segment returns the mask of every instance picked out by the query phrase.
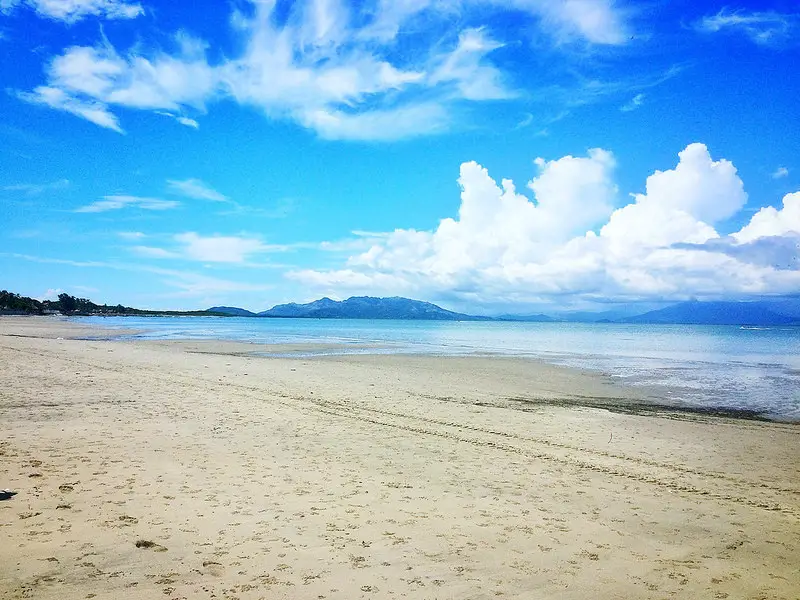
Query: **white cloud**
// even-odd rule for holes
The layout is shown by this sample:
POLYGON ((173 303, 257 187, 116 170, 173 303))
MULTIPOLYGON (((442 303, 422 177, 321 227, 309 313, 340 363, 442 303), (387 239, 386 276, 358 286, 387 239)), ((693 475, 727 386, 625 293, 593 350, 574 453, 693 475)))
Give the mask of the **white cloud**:
POLYGON ((80 117, 102 127, 113 130, 119 133, 124 133, 116 116, 110 112, 105 104, 89 99, 79 99, 70 95, 62 89, 50 86, 39 86, 32 92, 19 92, 19 97, 28 102, 45 105, 56 110, 60 110, 80 117))
MULTIPOLYGON (((625 22, 626 16, 624 12, 616 7, 613 0, 565 0, 561 2, 554 2, 550 0, 512 0, 512 4, 542 17, 547 25, 552 26, 561 41, 570 41, 576 38, 592 43, 606 45, 623 45, 629 38, 629 30, 625 22)), ((495 0, 502 4, 504 0, 495 0)))
POLYGON ((502 99, 513 97, 513 93, 506 89, 502 81, 502 73, 495 67, 484 62, 484 56, 503 45, 493 40, 481 29, 468 29, 460 33, 458 44, 454 50, 441 58, 441 62, 431 73, 429 81, 434 84, 445 82, 452 82, 457 86, 460 97, 472 100, 483 100, 502 99))
POLYGON ((182 251, 183 255, 192 260, 211 262, 238 263, 243 262, 252 255, 270 250, 272 247, 266 245, 259 240, 251 238, 232 236, 216 236, 204 237, 192 232, 175 235, 175 240, 183 246, 182 251))
MULTIPOLYGON (((415 272, 415 276, 433 279, 443 287, 458 286, 466 274, 487 274, 492 269, 505 270, 508 275, 529 257, 543 255, 547 250, 604 221, 611 212, 617 191, 611 177, 614 166, 612 154, 595 148, 585 157, 568 156, 555 161, 537 160, 538 175, 527 185, 534 193, 534 200, 517 193, 513 182, 504 179, 500 188, 484 168, 474 162, 463 163, 459 180, 462 190, 458 219, 444 218, 435 231, 396 230, 367 251, 350 259, 349 267, 386 274, 395 271, 415 272)), ((353 271, 349 273, 337 272, 334 277, 352 281, 362 281, 363 275, 353 271)))
POLYGON ((245 266, 272 266, 270 265, 259 265, 248 261, 255 256, 268 253, 284 252, 292 247, 283 245, 267 244, 258 238, 244 235, 230 236, 215 235, 207 236, 201 235, 195 232, 186 232, 171 236, 167 247, 136 245, 129 248, 131 252, 140 256, 157 259, 173 259, 187 261, 197 261, 207 263, 227 263, 245 266))
POLYGON ((217 202, 229 202, 228 197, 217 191, 201 180, 194 178, 183 180, 168 180, 167 185, 170 192, 193 199, 206 200, 217 202))
POLYGON ((155 110, 154 113, 173 119, 180 124, 194 129, 199 129, 199 122, 191 118, 180 115, 177 115, 167 111, 155 110))
POLYGON ((49 288, 41 296, 37 298, 40 302, 47 300, 54 301, 58 299, 58 295, 64 292, 64 290, 60 288, 49 288))
POLYGON ((65 22, 70 24, 91 16, 95 16, 106 19, 133 19, 145 13, 140 4, 121 0, 3 0, 0 4, 0 13, 10 13, 12 9, 22 6, 26 6, 36 11, 40 16, 65 22))
POLYGON ((776 169, 770 176, 774 179, 779 179, 783 178, 788 177, 789 173, 788 168, 781 166, 776 169))
POLYGON ((790 235, 800 236, 800 192, 784 195, 781 209, 777 210, 773 207, 763 207, 754 215, 749 223, 738 232, 731 235, 740 243, 750 242, 759 238, 790 235))
POLYGON ((778 13, 773 11, 761 12, 732 11, 723 7, 717 14, 704 17, 695 24, 695 29, 704 33, 717 33, 721 31, 731 31, 743 33, 754 42, 761 45, 769 45, 780 41, 788 37, 795 23, 796 17, 792 15, 778 13))
POLYGON ((80 261, 43 257, 14 253, 0 253, 0 256, 7 256, 36 263, 64 265, 78 268, 103 269, 109 269, 127 272, 150 273, 164 277, 163 284, 180 289, 176 296, 185 297, 196 297, 211 293, 264 291, 273 288, 268 284, 255 284, 246 282, 227 280, 187 271, 155 267, 138 263, 133 264, 116 262, 92 261, 80 261))
POLYGON ((127 208, 136 208, 147 210, 159 211, 172 209, 180 206, 180 202, 155 198, 124 195, 111 195, 109 196, 104 196, 103 199, 75 209, 75 213, 96 213, 127 208))
POLYGON ((317 131, 320 136, 327 139, 366 140, 376 141, 401 139, 439 132, 447 128, 450 120, 446 110, 438 104, 428 103, 387 110, 375 110, 358 113, 351 113, 337 110, 331 111, 323 109, 309 111, 301 115, 300 120, 306 126, 317 131))
POLYGON ((134 246, 129 249, 134 253, 145 258, 170 259, 168 258, 181 258, 180 254, 157 247, 143 246, 134 246))
POLYGON ((462 164, 459 181, 462 191, 458 218, 444 218, 433 231, 399 230, 372 239, 369 249, 353 254, 339 270, 292 270, 286 276, 323 292, 416 294, 478 304, 589 301, 596 299, 627 301, 725 297, 790 292, 800 289, 800 269, 785 254, 792 244, 780 243, 769 248, 745 244, 765 236, 800 236, 800 192, 784 198, 784 209, 763 208, 741 232, 724 239, 715 229, 743 209, 748 196, 732 162, 713 159, 705 145, 693 143, 679 153, 679 162, 673 169, 655 172, 647 178, 645 193, 635 194, 632 203, 613 209, 618 198, 613 176, 615 161, 608 151, 597 149, 582 157, 567 156, 557 160, 536 159, 537 174, 528 185, 533 193, 532 199, 518 193, 509 179, 499 185, 475 162, 462 164))
POLYGON ((19 184, 7 185, 0 188, 4 191, 21 192, 29 196, 39 195, 46 192, 56 191, 65 189, 70 186, 70 181, 66 179, 61 179, 49 183, 39 184, 19 184))
POLYGON ((624 112, 630 112, 635 110, 640 107, 644 103, 645 95, 644 93, 639 93, 633 97, 630 101, 622 106, 620 110, 624 112))
POLYGON ((206 99, 211 97, 218 83, 218 76, 206 61, 202 45, 194 46, 182 36, 181 52, 175 56, 160 52, 149 59, 135 54, 123 57, 108 45, 97 48, 76 46, 67 49, 64 54, 54 58, 49 67, 49 84, 73 95, 82 95, 107 104, 116 104, 132 108, 176 110, 183 105, 202 107, 206 99))
MULTIPOLYGON (((451 127, 457 103, 507 99, 518 95, 492 57, 504 42, 493 39, 486 29, 470 27, 443 36, 441 26, 456 11, 513 12, 531 17, 542 30, 554 34, 558 45, 577 40, 592 44, 619 44, 627 40, 626 15, 609 0, 514 0, 510 5, 494 0, 405 0, 379 1, 375 7, 358 7, 340 0, 309 0, 292 4, 288 14, 276 18, 276 2, 253 2, 251 13, 235 10, 232 23, 240 51, 211 61, 208 56, 220 56, 220 52, 209 52, 207 43, 180 32, 174 38, 175 51, 143 51, 140 44, 123 53, 106 41, 97 47, 72 46, 50 61, 46 84, 19 95, 24 99, 62 110, 122 133, 115 106, 164 113, 187 127, 198 128, 198 122, 181 114, 188 109, 203 110, 207 103, 228 98, 263 111, 270 118, 290 120, 328 139, 390 140, 437 133, 451 127), (428 18, 418 23, 429 37, 412 52, 397 52, 394 34, 423 12, 428 18)), ((93 0, 97 6, 123 3, 93 0)))
POLYGON ((195 129, 199 129, 199 123, 195 120, 187 117, 181 116, 174 117, 177 122, 185 126, 190 127, 195 129))
POLYGON ((617 45, 625 43, 629 38, 626 14, 614 5, 613 0, 567 0, 563 1, 541 0, 455 0, 442 2, 435 0, 379 0, 375 18, 361 33, 364 37, 391 40, 402 30, 436 18, 447 18, 473 7, 483 10, 488 8, 515 9, 541 22, 541 29, 554 37, 558 43, 566 43, 578 40, 601 45, 617 45))
POLYGON ((733 165, 727 160, 713 161, 706 147, 702 144, 695 143, 690 145, 679 154, 680 161, 675 169, 662 172, 658 170, 646 180, 646 194, 635 194, 635 202, 615 211, 601 231, 601 236, 609 240, 619 253, 631 248, 652 247, 663 247, 678 243, 701 243, 718 236, 712 225, 731 217, 743 207, 748 197, 733 165))
POLYGON ((139 240, 148 237, 144 233, 136 231, 130 232, 118 232, 117 235, 121 238, 127 240, 139 240))

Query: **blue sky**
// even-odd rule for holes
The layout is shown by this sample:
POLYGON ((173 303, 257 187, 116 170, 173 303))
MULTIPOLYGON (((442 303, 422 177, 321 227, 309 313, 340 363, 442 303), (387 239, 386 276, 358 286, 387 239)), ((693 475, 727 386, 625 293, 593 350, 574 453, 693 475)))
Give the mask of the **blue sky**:
POLYGON ((789 1, 734 3, 685 1, 537 0, 331 0, 192 3, 121 0, 0 0, 0 238, 0 287, 43 299, 63 291, 102 302, 152 308, 199 308, 225 303, 260 310, 280 302, 355 295, 402 295, 483 313, 598 308, 617 303, 774 296, 800 293, 800 77, 800 7, 789 1))

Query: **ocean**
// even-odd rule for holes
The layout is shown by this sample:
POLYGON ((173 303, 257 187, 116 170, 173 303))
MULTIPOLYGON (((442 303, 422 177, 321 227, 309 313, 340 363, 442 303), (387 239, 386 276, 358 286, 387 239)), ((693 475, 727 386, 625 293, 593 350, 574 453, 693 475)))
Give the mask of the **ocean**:
POLYGON ((552 363, 600 372, 617 382, 653 389, 666 400, 697 407, 748 410, 779 420, 800 421, 800 327, 748 328, 733 326, 479 322, 307 319, 271 319, 227 317, 79 317, 74 320, 100 326, 141 330, 128 337, 138 339, 222 339, 265 344, 327 344, 325 349, 311 354, 366 353, 418 353, 447 355, 493 354, 536 358, 552 363))

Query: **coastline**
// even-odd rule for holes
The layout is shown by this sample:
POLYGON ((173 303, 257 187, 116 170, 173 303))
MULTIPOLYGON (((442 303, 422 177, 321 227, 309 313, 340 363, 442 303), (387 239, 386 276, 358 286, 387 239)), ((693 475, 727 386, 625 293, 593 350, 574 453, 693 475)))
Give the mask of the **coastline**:
POLYGON ((368 355, 281 358, 252 356, 253 346, 234 342, 85 340, 99 331, 54 319, 0 318, 0 416, 1 487, 12 487, 20 494, 0 504, 0 522, 10 543, 0 548, 0 596, 44 598, 127 597, 354 598, 578 598, 749 597, 792 598, 800 584, 792 559, 800 550, 800 426, 641 408, 654 398, 586 372, 516 358, 368 355))

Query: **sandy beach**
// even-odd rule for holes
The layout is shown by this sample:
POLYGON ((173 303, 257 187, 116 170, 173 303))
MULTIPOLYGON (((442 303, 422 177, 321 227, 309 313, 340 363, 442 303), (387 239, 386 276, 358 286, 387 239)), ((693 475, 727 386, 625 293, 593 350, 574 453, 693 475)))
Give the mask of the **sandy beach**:
POLYGON ((277 349, 229 342, 161 342, 75 339, 108 334, 56 319, 3 317, 0 323, 0 486, 19 493, 0 503, 0 598, 455 599, 713 598, 794 600, 800 596, 800 425, 699 415, 660 408, 643 391, 620 387, 596 375, 521 359, 491 357, 359 356, 277 358, 251 355, 277 349))

